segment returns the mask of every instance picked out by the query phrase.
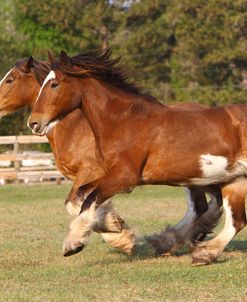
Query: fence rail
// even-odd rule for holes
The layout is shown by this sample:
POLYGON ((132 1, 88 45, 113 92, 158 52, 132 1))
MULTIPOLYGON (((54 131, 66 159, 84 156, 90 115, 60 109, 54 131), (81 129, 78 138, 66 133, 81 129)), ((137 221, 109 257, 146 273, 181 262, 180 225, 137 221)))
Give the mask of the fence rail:
POLYGON ((14 180, 19 182, 22 181, 26 183, 35 181, 54 180, 59 184, 64 177, 57 169, 55 165, 54 157, 52 153, 46 153, 38 152, 32 153, 32 151, 23 153, 21 151, 21 145, 30 144, 39 144, 48 143, 47 137, 43 137, 24 135, 18 136, 0 136, 0 145, 13 145, 13 150, 9 153, 0 154, 0 160, 1 164, 8 167, 0 167, 0 184, 4 185, 7 181, 14 180), (11 166, 7 165, 11 162, 11 166))
POLYGON ((44 143, 48 143, 48 141, 47 137, 43 136, 22 135, 21 135, 19 136, 0 136, 0 144, 2 145, 18 143, 21 144, 27 144, 44 143))

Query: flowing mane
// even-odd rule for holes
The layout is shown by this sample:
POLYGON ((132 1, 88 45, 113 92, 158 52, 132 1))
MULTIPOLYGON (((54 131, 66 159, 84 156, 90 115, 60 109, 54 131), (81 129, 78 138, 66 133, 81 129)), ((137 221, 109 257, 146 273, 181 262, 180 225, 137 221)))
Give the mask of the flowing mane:
POLYGON ((101 50, 93 50, 88 52, 84 54, 80 54, 69 58, 71 66, 64 66, 60 62, 56 62, 52 64, 52 68, 56 69, 57 68, 66 74, 77 77, 85 77, 90 76, 108 83, 126 91, 146 98, 152 101, 158 101, 153 97, 144 93, 141 88, 133 83, 130 79, 123 67, 119 62, 120 58, 115 59, 111 59, 111 50, 108 49, 103 51, 101 50), (73 65, 77 67, 77 69, 73 69, 73 65))
POLYGON ((35 59, 33 68, 35 76, 36 76, 37 80, 41 86, 43 86, 42 85, 44 81, 51 69, 51 66, 49 62, 35 59))
MULTIPOLYGON (((51 65, 49 62, 36 59, 33 59, 33 67, 32 67, 37 80, 41 86, 43 83, 43 82, 50 71, 51 69, 51 65)), ((20 59, 17 63, 16 61, 15 67, 22 69, 22 67, 26 62, 28 59, 26 58, 21 60, 20 59)))

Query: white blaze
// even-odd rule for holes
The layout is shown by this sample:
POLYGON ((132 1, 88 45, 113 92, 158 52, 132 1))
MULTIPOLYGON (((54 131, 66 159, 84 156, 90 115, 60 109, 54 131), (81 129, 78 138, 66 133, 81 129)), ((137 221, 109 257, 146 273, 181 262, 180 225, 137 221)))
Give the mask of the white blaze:
POLYGON ((0 87, 1 85, 6 79, 11 72, 12 72, 13 68, 12 69, 7 72, 7 73, 0 82, 0 87))
POLYGON ((52 69, 45 79, 40 89, 38 96, 36 100, 36 102, 39 97, 44 87, 49 80, 57 78, 56 77, 56 75, 54 71, 52 69))

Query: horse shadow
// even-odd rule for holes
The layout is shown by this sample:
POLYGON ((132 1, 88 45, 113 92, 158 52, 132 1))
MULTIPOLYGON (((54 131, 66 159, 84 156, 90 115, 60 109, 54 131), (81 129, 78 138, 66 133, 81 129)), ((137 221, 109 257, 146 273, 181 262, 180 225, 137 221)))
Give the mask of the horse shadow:
POLYGON ((245 240, 234 240, 230 242, 226 249, 226 251, 236 251, 243 252, 243 253, 247 252, 247 241, 245 240))
MULTIPOLYGON (((118 254, 123 256, 126 261, 138 260, 142 260, 160 257, 170 257, 168 256, 176 257, 180 257, 185 256, 190 254, 192 250, 189 246, 185 246, 175 252, 169 253, 166 255, 162 255, 162 256, 156 253, 152 247, 146 242, 143 242, 137 246, 135 250, 132 255, 127 255, 124 253, 118 250, 111 250, 110 253, 113 254, 118 254)), ((234 240, 229 243, 225 250, 226 253, 233 252, 247 253, 247 241, 245 240, 234 240)), ((218 259, 217 262, 225 262, 226 260, 221 259, 223 260, 218 259)))
MULTIPOLYGON (((178 257, 189 256, 192 251, 191 247, 185 246, 174 252, 170 253, 166 255, 161 255, 157 254, 151 245, 145 240, 141 240, 137 245, 133 253, 129 255, 119 250, 115 249, 109 249, 109 254, 113 256, 120 256, 116 258, 114 257, 107 258, 103 260, 95 260, 96 263, 103 262, 108 264, 113 263, 138 261, 156 259, 161 257, 165 259, 167 257, 178 257)), ((231 259, 226 255, 229 253, 236 252, 243 253, 243 254, 247 253, 247 240, 234 240, 229 243, 225 250, 226 257, 221 257, 214 263, 215 265, 227 262, 231 259)), ((207 238, 210 239, 212 238, 207 238)))

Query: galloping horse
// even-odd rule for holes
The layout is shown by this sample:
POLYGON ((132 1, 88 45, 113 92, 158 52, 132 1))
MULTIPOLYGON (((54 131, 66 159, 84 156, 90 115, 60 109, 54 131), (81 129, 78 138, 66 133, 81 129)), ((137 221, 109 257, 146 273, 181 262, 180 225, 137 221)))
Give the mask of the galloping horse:
POLYGON ((80 215, 76 218, 71 226, 71 234, 77 234, 77 238, 73 236, 68 236, 65 246, 66 253, 76 253, 84 247, 93 227, 96 210, 104 201, 118 193, 131 191, 135 186, 142 184, 162 184, 178 186, 203 187, 214 186, 222 189, 223 203, 226 215, 224 228, 215 238, 197 246, 192 255, 194 263, 207 264, 218 258, 226 246, 237 233, 246 225, 245 198, 247 191, 247 182, 245 178, 247 170, 247 143, 245 138, 247 133, 247 105, 232 105, 220 108, 214 108, 196 111, 177 110, 163 105, 153 98, 143 94, 133 85, 128 82, 116 61, 110 59, 108 53, 93 52, 71 58, 67 56, 65 52, 61 52, 60 60, 52 63, 52 69, 43 83, 29 119, 29 125, 36 133, 44 134, 67 115, 78 108, 82 110, 92 129, 95 137, 97 158, 100 162, 105 172, 104 176, 88 185, 82 186, 77 194, 84 196, 85 191, 93 189, 83 202, 80 215))
MULTIPOLYGON (((81 202, 75 194, 79 186, 98 178, 102 176, 102 168, 99 164, 94 155, 95 144, 93 134, 79 108, 67 116, 47 134, 52 149, 56 159, 57 166, 63 174, 74 181, 73 187, 69 196, 66 200, 66 205, 68 210, 71 215, 79 213, 78 206, 81 202), (73 129, 76 124, 76 131, 73 129)), ((220 201, 213 198, 208 207, 205 196, 204 191, 193 188, 188 189, 188 209, 186 215, 177 226, 167 228, 158 235, 151 236, 147 239, 155 248, 158 253, 162 254, 170 250, 175 246, 181 245, 186 241, 195 240, 202 241, 208 233, 210 233, 220 217, 221 213, 220 208, 220 201), (167 237, 171 238, 169 244, 167 244, 167 237), (195 219, 200 216, 200 219, 195 219)), ((32 106, 38 94, 39 89, 50 70, 50 64, 44 61, 36 60, 31 57, 30 58, 18 61, 15 65, 6 75, 1 82, 0 87, 0 108, 1 116, 11 113, 20 108, 27 105, 32 106)), ((98 217, 102 220, 93 226, 95 231, 101 232, 104 240, 113 246, 128 253, 132 251, 135 245, 135 240, 134 233, 126 226, 124 222, 112 208, 110 202, 107 205, 101 206, 98 217)), ((194 103, 185 104, 174 104, 169 106, 179 109, 194 110, 202 110, 207 107, 194 103)))
MULTIPOLYGON (((74 185, 66 201, 66 206, 68 211, 71 215, 75 215, 79 214, 81 201, 76 196, 77 189, 82 185, 103 176, 103 169, 98 162, 94 154, 95 146, 93 134, 86 120, 79 109, 66 116, 59 124, 55 125, 47 135, 59 169, 64 175, 74 181, 74 185)), ((161 254, 170 250, 176 245, 181 245, 186 241, 185 236, 188 241, 192 239, 202 241, 207 234, 210 233, 220 217, 221 213, 220 208, 214 198, 209 204, 209 210, 205 196, 204 191, 191 188, 188 191, 190 198, 188 198, 188 209, 186 215, 178 225, 173 228, 169 227, 158 235, 150 236, 148 240, 154 247, 161 254), (164 239, 165 245, 159 238, 165 238, 169 236, 170 239, 169 246, 164 239), (195 225, 192 223, 196 216, 200 216, 195 225), (193 216, 193 210, 198 214, 193 216)), ((32 106, 37 97, 40 87, 50 70, 50 63, 43 61, 34 59, 32 57, 18 61, 6 75, 0 83, 0 115, 3 116, 11 113, 24 106, 32 106)), ((111 202, 100 207, 98 211, 98 223, 94 225, 94 230, 98 232, 103 236, 104 240, 114 247, 130 254, 135 245, 135 238, 134 234, 126 225, 116 212, 112 209, 111 202)), ((174 104, 170 106, 178 109, 195 110, 202 110, 207 107, 195 103, 185 104, 174 104)))
MULTIPOLYGON (((80 209, 75 198, 75 193, 81 184, 86 184, 104 175, 104 171, 95 156, 95 141, 90 127, 80 110, 76 110, 68 115, 47 134, 48 139, 55 157, 57 167, 65 176, 74 182, 72 189, 66 201, 66 207, 70 215, 75 216, 79 214, 80 209), (78 145, 83 152, 77 152, 78 145)), ((0 117, 9 114, 25 106, 32 106, 36 99, 41 86, 48 73, 50 72, 50 63, 35 59, 31 57, 18 61, 0 82, 0 117)), ((133 231, 127 227, 124 221, 114 210, 111 203, 108 203, 99 208, 97 215, 97 222, 94 227, 94 231, 99 232, 108 244, 127 253, 131 253, 136 243, 136 239, 133 231)))

